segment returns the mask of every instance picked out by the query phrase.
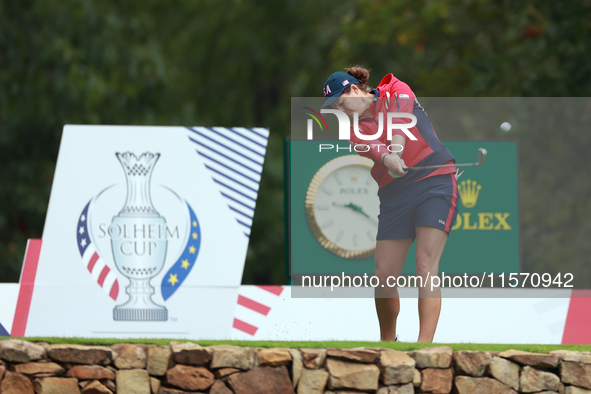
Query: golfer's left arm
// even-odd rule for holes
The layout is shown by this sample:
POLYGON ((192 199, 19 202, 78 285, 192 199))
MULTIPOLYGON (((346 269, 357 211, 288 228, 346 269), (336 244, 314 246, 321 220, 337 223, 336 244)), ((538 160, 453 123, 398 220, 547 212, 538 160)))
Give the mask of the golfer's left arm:
MULTIPOLYGON (((402 169, 406 166, 404 162, 397 153, 383 153, 381 156, 381 160, 382 164, 395 174, 399 176, 404 176, 407 172, 402 169)), ((402 152, 406 143, 405 138, 401 135, 393 135, 392 140, 391 146, 398 148, 402 147, 401 152, 402 152)))

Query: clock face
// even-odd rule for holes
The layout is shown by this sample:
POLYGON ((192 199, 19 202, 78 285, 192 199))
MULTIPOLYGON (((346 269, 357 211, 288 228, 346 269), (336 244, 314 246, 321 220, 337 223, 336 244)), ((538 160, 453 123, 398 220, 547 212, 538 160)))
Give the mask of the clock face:
POLYGON ((349 155, 334 159, 323 166, 315 175, 310 183, 306 196, 306 214, 309 225, 315 237, 322 246, 331 252, 341 257, 351 259, 363 259, 374 255, 375 250, 379 208, 378 185, 372 177, 370 171, 373 165, 373 161, 358 155, 349 155))

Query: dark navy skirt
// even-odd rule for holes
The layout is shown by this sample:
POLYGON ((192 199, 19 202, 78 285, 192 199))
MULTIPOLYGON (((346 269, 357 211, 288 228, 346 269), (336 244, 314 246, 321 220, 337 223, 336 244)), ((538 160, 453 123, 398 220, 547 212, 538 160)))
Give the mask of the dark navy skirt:
POLYGON ((389 190, 388 184, 379 192, 380 204, 380 209, 377 240, 409 238, 416 239, 415 226, 425 225, 441 229, 449 233, 455 222, 458 210, 458 195, 455 174, 448 174, 431 176, 415 182, 399 190, 389 190))

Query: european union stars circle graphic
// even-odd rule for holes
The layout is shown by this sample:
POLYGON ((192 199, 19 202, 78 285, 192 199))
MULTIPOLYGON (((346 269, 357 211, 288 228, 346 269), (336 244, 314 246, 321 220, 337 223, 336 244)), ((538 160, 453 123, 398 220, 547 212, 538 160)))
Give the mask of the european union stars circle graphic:
POLYGON ((187 203, 190 216, 190 229, 185 246, 181 255, 175 263, 163 278, 161 287, 163 299, 166 301, 180 286, 186 278, 194 265, 200 248, 201 240, 201 232, 198 220, 191 206, 187 203))

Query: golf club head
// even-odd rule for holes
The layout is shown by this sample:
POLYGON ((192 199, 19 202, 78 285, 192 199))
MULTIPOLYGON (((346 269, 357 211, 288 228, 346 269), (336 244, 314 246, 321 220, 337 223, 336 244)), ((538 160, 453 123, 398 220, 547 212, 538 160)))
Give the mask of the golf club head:
POLYGON ((483 165, 486 159, 487 155, 487 150, 484 148, 479 148, 478 151, 478 166, 479 166, 483 165))

